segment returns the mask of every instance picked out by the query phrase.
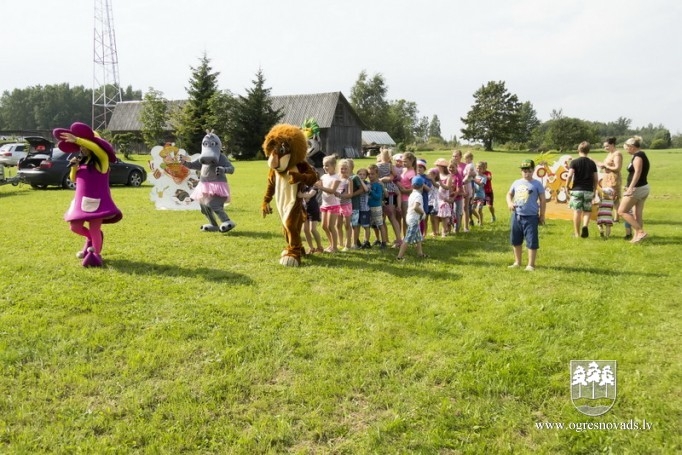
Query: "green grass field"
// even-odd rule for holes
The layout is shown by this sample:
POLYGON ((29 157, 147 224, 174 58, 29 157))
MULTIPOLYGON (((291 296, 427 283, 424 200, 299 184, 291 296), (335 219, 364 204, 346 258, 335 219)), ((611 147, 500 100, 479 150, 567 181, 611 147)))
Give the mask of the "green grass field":
MULTIPOLYGON (((412 249, 403 263, 395 261, 396 250, 363 250, 304 259, 303 268, 284 268, 277 263, 284 244, 277 215, 261 219, 259 208, 265 186, 265 162, 236 162, 230 181, 234 196, 228 211, 238 227, 227 235, 199 231, 205 219, 199 212, 157 211, 149 200, 150 186, 111 190, 125 217, 119 224, 105 226, 104 269, 83 269, 74 254, 83 244, 61 218, 74 193, 56 189, 38 191, 26 186, 0 186, 0 452, 16 454, 51 453, 333 453, 354 454, 377 453, 564 453, 673 454, 682 451, 681 273, 682 257, 682 150, 650 151, 652 192, 643 214, 649 237, 636 246, 622 240, 623 224, 614 226, 614 237, 606 242, 593 234, 589 239, 573 239, 570 221, 550 220, 541 229, 537 272, 507 269, 512 260, 504 195, 518 174, 518 161, 530 154, 475 151, 475 160, 486 159, 494 176, 498 220, 464 235, 425 240, 426 261, 416 260, 412 249), (570 360, 617 360, 617 399, 612 409, 600 417, 589 417, 576 410, 570 397, 570 360)), ((431 162, 450 151, 417 153, 431 162)), ((374 161, 360 158, 355 167, 374 161)))

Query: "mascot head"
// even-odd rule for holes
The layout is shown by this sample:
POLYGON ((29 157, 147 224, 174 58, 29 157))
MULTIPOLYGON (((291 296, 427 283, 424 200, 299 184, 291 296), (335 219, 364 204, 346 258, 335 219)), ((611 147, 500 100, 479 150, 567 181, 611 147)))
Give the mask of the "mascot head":
POLYGON ((321 151, 320 129, 318 124, 315 118, 311 117, 306 119, 301 127, 306 137, 308 146, 307 151, 307 156, 311 157, 321 151))
POLYGON ((268 164, 270 168, 282 173, 293 168, 299 163, 303 162, 306 158, 307 146, 307 141, 305 135, 299 127, 288 124, 276 124, 269 132, 266 136, 263 145, 263 150, 265 155, 268 159, 268 164))
POLYGON ((207 130, 207 134, 203 137, 202 143, 201 154, 199 160, 202 164, 211 165, 217 165, 220 157, 222 145, 218 136, 211 131, 207 130))
POLYGON ((69 133, 79 138, 88 140, 95 143, 106 152, 109 157, 110 162, 116 162, 116 156, 113 146, 108 142, 101 138, 99 134, 91 129, 90 126, 80 122, 76 122, 71 125, 69 129, 61 128, 57 128, 52 131, 54 136, 58 141, 58 148, 66 153, 76 153, 80 151, 80 146, 74 143, 68 142, 61 139, 61 135, 64 133, 69 133))

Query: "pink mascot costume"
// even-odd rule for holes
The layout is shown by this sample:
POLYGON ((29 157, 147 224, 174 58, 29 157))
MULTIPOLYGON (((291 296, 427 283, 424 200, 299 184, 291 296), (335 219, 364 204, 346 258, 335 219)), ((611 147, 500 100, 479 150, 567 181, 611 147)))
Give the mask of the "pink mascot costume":
POLYGON ((82 263, 83 267, 101 267, 103 263, 101 254, 104 237, 101 228, 102 224, 115 223, 122 219, 122 214, 113 201, 109 187, 109 165, 117 159, 112 145, 100 137, 86 124, 76 122, 68 129, 58 128, 53 131, 54 137, 59 140, 58 147, 66 153, 79 154, 71 159, 70 179, 76 183, 75 196, 64 217, 73 232, 86 238, 83 250, 77 253, 77 257, 83 259, 82 263))

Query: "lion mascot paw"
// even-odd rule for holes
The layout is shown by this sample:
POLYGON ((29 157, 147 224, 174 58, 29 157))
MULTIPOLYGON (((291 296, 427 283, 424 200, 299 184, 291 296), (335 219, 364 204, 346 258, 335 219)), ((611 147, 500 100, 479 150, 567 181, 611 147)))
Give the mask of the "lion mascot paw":
POLYGON ((266 190, 261 209, 263 217, 273 212, 270 204, 273 199, 281 218, 285 240, 287 244, 286 248, 282 251, 279 262, 285 266, 299 266, 301 261, 302 249, 301 229, 305 220, 305 212, 302 199, 298 197, 299 185, 313 185, 318 179, 318 175, 306 160, 307 146, 307 139, 299 127, 287 124, 279 124, 274 126, 266 136, 263 145, 263 150, 268 162, 269 169, 266 190))

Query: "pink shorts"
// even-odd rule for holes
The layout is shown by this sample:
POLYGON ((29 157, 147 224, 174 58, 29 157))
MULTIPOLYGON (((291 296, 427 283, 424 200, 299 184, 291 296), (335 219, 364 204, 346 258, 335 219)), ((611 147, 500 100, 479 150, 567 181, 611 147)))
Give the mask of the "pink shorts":
POLYGON ((339 206, 339 215, 343 216, 344 217, 351 217, 352 213, 352 204, 343 204, 339 206))
POLYGON ((337 215, 341 214, 340 209, 341 205, 335 205, 333 206, 321 206, 319 210, 323 213, 329 213, 337 215))

